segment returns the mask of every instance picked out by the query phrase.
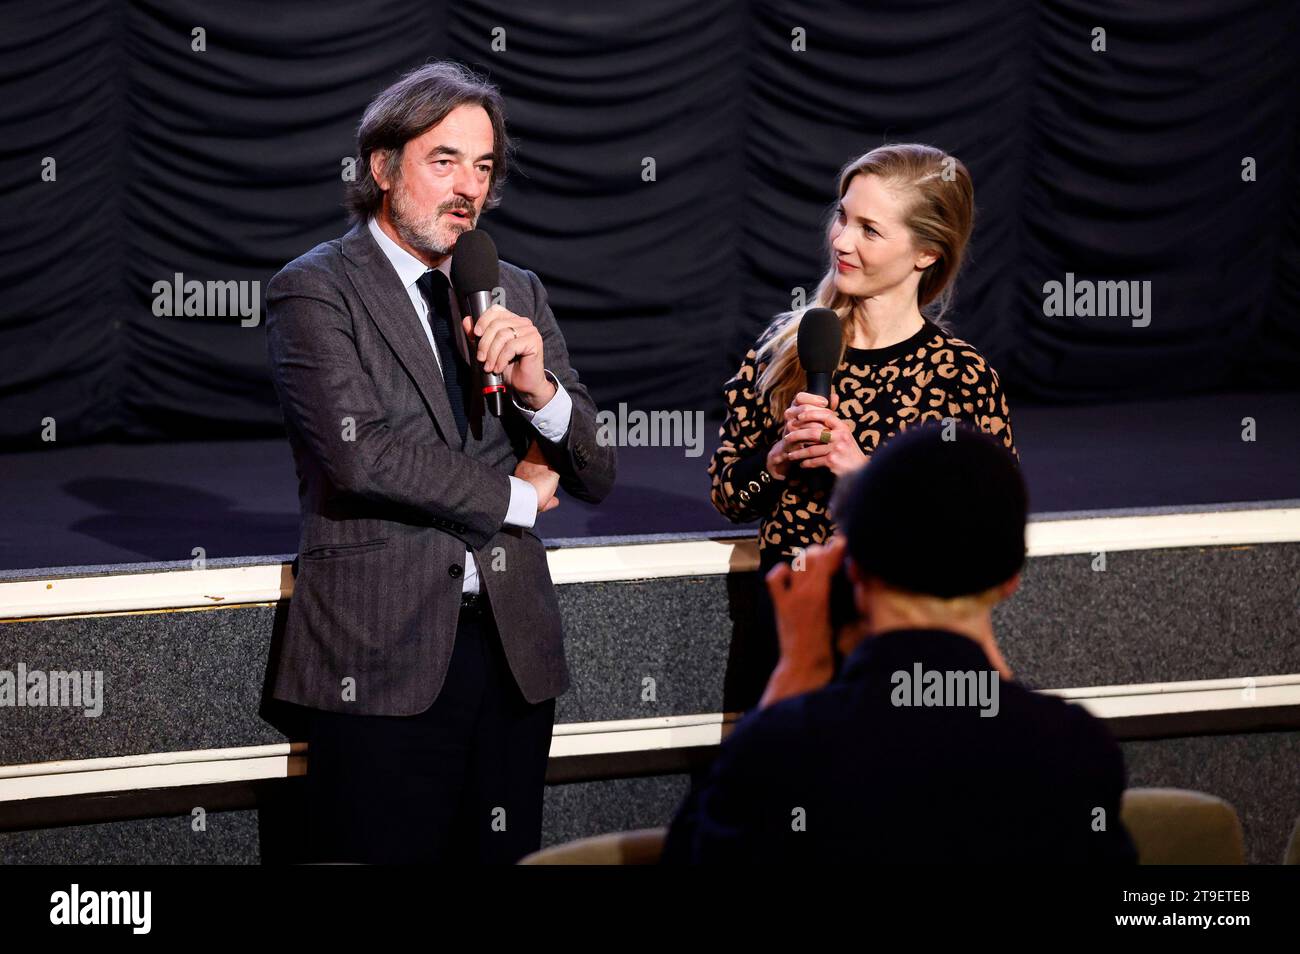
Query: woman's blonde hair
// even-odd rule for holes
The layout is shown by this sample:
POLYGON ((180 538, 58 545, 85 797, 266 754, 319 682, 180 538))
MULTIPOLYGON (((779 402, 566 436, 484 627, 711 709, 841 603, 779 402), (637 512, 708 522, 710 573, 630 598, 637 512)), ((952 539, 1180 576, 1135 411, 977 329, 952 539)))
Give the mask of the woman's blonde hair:
POLYGON ((963 261, 975 217, 972 176, 960 160, 926 144, 904 143, 880 146, 848 163, 840 172, 838 196, 826 225, 828 267, 811 302, 804 308, 778 314, 758 350, 758 361, 767 365, 757 382, 760 396, 765 396, 772 413, 778 416, 807 382, 797 358, 797 332, 803 312, 812 307, 829 307, 840 317, 846 343, 851 339, 853 298, 836 290, 834 256, 829 237, 838 204, 857 175, 878 175, 886 185, 908 199, 902 219, 917 248, 938 252, 936 260, 923 271, 918 288, 918 306, 924 315, 951 334, 943 318, 951 303, 954 281, 963 261))

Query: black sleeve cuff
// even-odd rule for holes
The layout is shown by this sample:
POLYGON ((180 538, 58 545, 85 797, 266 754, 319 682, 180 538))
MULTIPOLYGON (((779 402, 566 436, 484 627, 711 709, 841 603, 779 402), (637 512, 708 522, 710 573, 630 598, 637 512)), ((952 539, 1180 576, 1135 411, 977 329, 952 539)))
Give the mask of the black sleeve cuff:
POLYGON ((783 482, 776 479, 766 470, 766 460, 769 448, 763 447, 750 455, 737 460, 732 464, 727 478, 743 507, 763 510, 768 501, 776 498, 779 494, 779 489, 783 482))

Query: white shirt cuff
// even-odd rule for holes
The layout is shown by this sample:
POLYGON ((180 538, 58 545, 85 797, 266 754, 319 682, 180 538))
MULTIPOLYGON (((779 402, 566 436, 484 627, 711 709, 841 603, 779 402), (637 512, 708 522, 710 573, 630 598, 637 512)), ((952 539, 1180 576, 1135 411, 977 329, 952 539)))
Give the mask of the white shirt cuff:
POLYGON ((514 476, 509 477, 511 492, 507 513, 504 521, 506 526, 531 528, 535 525, 538 503, 537 489, 529 482, 514 476))
POLYGON ((561 442, 567 433, 572 411, 572 399, 553 373, 546 369, 545 374, 557 386, 556 394, 541 409, 533 410, 522 406, 512 400, 516 407, 542 436, 553 443, 561 442))

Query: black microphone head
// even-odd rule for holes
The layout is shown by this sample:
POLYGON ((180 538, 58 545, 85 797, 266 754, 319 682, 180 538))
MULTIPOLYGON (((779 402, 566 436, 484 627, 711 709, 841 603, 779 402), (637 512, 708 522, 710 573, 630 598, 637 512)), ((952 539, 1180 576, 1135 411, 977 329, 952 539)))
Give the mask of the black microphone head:
POLYGON ((471 295, 478 292, 491 291, 499 285, 499 261, 496 246, 490 235, 483 230, 475 229, 461 233, 454 246, 451 265, 451 283, 460 295, 471 295))
POLYGON ((833 374, 839 363, 842 344, 842 328, 839 318, 833 310, 823 307, 816 307, 808 310, 801 317, 797 334, 797 346, 799 361, 806 374, 818 373, 833 374))

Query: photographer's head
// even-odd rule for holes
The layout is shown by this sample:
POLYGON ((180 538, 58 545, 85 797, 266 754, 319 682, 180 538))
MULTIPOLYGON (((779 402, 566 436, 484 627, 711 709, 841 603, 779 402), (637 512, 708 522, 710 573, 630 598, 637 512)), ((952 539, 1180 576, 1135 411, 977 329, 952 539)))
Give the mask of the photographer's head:
MULTIPOLYGON (((1017 590, 1025 557, 1025 528, 1028 509, 1027 492, 1016 460, 996 439, 965 424, 933 422, 907 430, 885 442, 860 471, 839 483, 832 512, 846 543, 846 567, 861 625, 842 635, 841 640, 855 643, 868 636, 898 628, 941 628, 965 634, 981 642, 996 665, 1005 670, 992 636, 991 608, 1017 590)), ((840 645, 846 655, 853 646, 840 645)))

